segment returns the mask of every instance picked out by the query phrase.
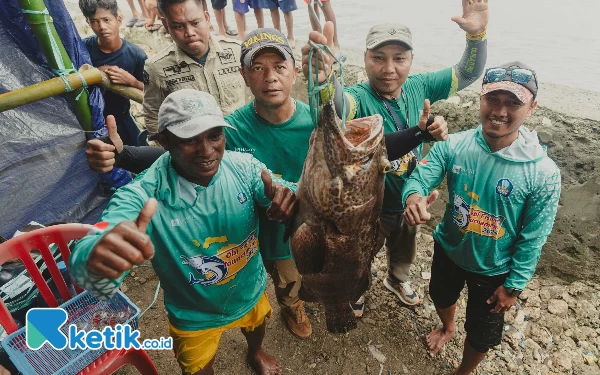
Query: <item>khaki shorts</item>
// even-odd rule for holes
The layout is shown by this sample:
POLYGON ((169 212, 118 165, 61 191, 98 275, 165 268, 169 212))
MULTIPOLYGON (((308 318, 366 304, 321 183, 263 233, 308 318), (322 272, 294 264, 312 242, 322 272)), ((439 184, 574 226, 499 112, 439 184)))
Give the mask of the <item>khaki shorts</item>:
POLYGON ((186 331, 180 330, 168 324, 170 336, 173 338, 173 347, 177 361, 182 369, 187 374, 193 374, 201 370, 212 360, 216 353, 219 345, 220 339, 224 331, 237 328, 242 328, 249 333, 264 323, 265 318, 270 318, 271 314, 271 310, 266 291, 254 307, 246 315, 239 319, 222 327, 193 331, 186 331))

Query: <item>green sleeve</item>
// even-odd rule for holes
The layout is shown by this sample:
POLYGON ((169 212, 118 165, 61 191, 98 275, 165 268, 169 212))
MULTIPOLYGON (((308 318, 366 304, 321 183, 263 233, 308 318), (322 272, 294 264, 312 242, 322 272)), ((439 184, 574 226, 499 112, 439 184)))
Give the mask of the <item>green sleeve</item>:
POLYGON ((136 219, 146 200, 136 190, 125 187, 118 190, 103 213, 100 222, 108 222, 108 227, 103 231, 99 231, 89 234, 78 242, 73 250, 69 260, 69 269, 72 277, 75 283, 100 299, 110 299, 116 293, 127 273, 116 279, 107 279, 99 277, 89 272, 87 265, 90 254, 95 246, 105 234, 121 222, 136 219))
POLYGON ((296 183, 289 182, 273 175, 273 173, 267 168, 265 164, 261 162, 257 159, 251 156, 249 159, 249 174, 248 178, 250 182, 251 187, 254 200, 260 207, 269 207, 272 201, 266 197, 264 191, 264 184, 261 176, 262 170, 267 169, 272 178, 272 182, 281 184, 288 188, 293 192, 296 193, 297 185, 296 183))
POLYGON ((446 173, 449 155, 448 141, 435 143, 427 155, 414 170, 409 178, 407 179, 402 192, 402 203, 405 208, 406 201, 410 195, 416 193, 424 197, 429 195, 430 191, 439 185, 442 181, 446 173))
POLYGON ((542 248, 552 230, 559 202, 561 187, 561 179, 558 169, 550 177, 546 178, 533 194, 528 197, 525 203, 524 211, 520 229, 515 246, 515 250, 512 257, 511 270, 509 275, 504 284, 505 287, 523 290, 528 282, 532 277, 540 257, 542 248))
POLYGON ((432 104, 440 100, 446 99, 450 96, 453 80, 453 67, 449 67, 438 71, 419 74, 423 81, 425 92, 425 98, 428 98, 432 104))

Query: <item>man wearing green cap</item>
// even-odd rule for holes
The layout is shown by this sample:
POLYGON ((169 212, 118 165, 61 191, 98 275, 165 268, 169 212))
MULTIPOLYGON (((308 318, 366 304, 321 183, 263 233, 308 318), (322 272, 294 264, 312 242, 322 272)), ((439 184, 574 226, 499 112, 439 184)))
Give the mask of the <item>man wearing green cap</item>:
POLYGON ((265 215, 271 220, 288 220, 296 210, 295 186, 271 175, 264 165, 252 156, 244 153, 225 151, 225 128, 233 130, 233 126, 225 122, 219 106, 210 94, 189 89, 183 89, 169 95, 161 105, 158 117, 158 140, 167 151, 149 168, 132 182, 117 191, 101 217, 105 230, 89 235, 79 241, 70 258, 70 271, 76 283, 101 298, 109 298, 116 293, 125 275, 134 266, 150 259, 164 291, 169 330, 178 362, 185 374, 212 374, 214 358, 222 332, 240 327, 248 343, 248 362, 258 374, 281 374, 281 369, 277 361, 262 349, 267 317, 271 310, 265 291, 267 279, 259 251, 259 218, 256 206, 265 208, 265 215))
POLYGON ((513 62, 485 71, 480 104, 480 125, 475 129, 451 135, 447 142, 435 144, 405 184, 402 200, 406 207, 404 217, 409 225, 422 224, 431 218, 428 209, 432 201, 427 195, 447 176, 449 202, 442 220, 433 233, 435 242, 429 292, 444 327, 431 332, 427 337, 427 344, 431 355, 435 355, 452 337, 456 329, 454 319, 458 298, 466 283, 468 290, 465 325, 466 337, 461 365, 453 374, 464 375, 472 373, 485 356, 489 349, 501 343, 504 324, 504 314, 514 303, 533 275, 544 244, 552 229, 559 202, 561 186, 560 171, 539 142, 536 132, 528 130, 522 123, 536 109, 537 79, 534 71, 522 63, 513 62))
MULTIPOLYGON (((422 112, 429 116, 430 104, 446 98, 474 82, 483 72, 487 54, 486 28, 488 21, 488 0, 462 0, 463 16, 451 18, 466 32, 466 47, 462 58, 456 65, 436 72, 409 75, 413 59, 412 35, 408 27, 398 24, 383 24, 372 27, 367 36, 364 60, 368 81, 345 89, 345 96, 331 72, 333 58, 326 54, 326 70, 317 70, 313 59, 311 63, 318 82, 330 81, 329 90, 322 90, 322 100, 328 100, 330 91, 335 89, 335 100, 339 115, 341 116, 341 103, 345 99, 348 119, 357 118, 378 114, 383 115, 385 133, 416 126, 422 112)), ((394 170, 386 174, 384 202, 380 218, 381 226, 379 245, 387 247, 388 274, 383 283, 387 289, 393 292, 404 304, 413 305, 420 303, 419 295, 410 286, 410 267, 416 256, 416 235, 418 227, 408 226, 402 217, 403 209, 401 195, 404 182, 422 155, 422 145, 408 154, 391 161, 394 170)), ((333 27, 327 22, 322 34, 312 31, 309 38, 313 43, 326 45, 333 49, 333 27)), ((303 70, 308 77, 308 56, 311 46, 307 44, 303 49, 303 70)), ((362 298, 353 305, 356 316, 361 316, 364 309, 364 299, 362 298)), ((439 116, 430 128, 435 129, 442 120, 439 116)), ((434 140, 442 140, 438 135, 434 140)))

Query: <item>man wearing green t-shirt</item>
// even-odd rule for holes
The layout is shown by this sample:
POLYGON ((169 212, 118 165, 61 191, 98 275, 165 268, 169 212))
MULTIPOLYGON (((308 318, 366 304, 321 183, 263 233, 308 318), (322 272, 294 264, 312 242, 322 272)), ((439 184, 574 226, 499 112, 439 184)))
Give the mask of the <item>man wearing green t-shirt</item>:
MULTIPOLYGON (((329 80, 329 90, 322 90, 321 99, 327 99, 327 92, 335 91, 335 103, 341 116, 341 104, 345 99, 348 119, 357 118, 378 114, 383 115, 385 134, 417 125, 421 111, 427 113, 431 103, 444 99, 474 82, 483 72, 487 54, 486 28, 488 20, 488 0, 462 0, 463 16, 451 18, 467 33, 466 49, 460 61, 454 66, 434 72, 409 75, 413 59, 413 48, 411 32, 406 26, 398 24, 383 24, 372 27, 367 36, 364 60, 368 81, 345 89, 344 96, 339 84, 331 72, 333 57, 326 55, 325 71, 316 69, 313 59, 312 68, 318 82, 329 80)), ((418 146, 414 151, 392 162, 393 170, 386 177, 384 202, 381 217, 381 232, 379 243, 386 246, 388 263, 388 274, 383 284, 409 306, 420 303, 419 297, 410 287, 410 267, 416 256, 416 235, 418 227, 408 226, 403 219, 403 209, 401 195, 404 182, 416 165, 416 161, 422 158, 422 146, 418 146)), ((309 38, 313 43, 327 45, 332 48, 332 25, 326 23, 322 34, 312 31, 309 38)), ((308 54, 311 48, 308 43, 303 49, 303 70, 308 77, 308 54)), ((363 297, 354 305, 356 315, 360 316, 364 307, 363 297)), ((431 127, 437 127, 442 118, 437 118, 431 127)), ((436 140, 444 139, 439 135, 436 140)))

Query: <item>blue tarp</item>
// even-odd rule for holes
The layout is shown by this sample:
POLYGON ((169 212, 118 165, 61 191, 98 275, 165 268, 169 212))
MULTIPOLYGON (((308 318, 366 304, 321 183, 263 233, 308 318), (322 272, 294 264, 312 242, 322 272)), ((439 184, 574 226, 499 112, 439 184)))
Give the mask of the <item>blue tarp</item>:
MULTIPOLYGON (((15 230, 32 221, 47 223, 55 221, 86 222, 95 222, 106 204, 112 189, 123 185, 130 181, 129 173, 119 169, 101 176, 89 170, 84 154, 86 137, 65 96, 61 95, 0 113, 0 235, 10 237, 15 230)), ((0 6, 0 94, 50 79, 56 76, 45 59, 16 0, 2 0, 0 6)), ((69 14, 62 1, 45 1, 60 38, 76 68, 91 61, 69 14)), ((105 135, 103 112, 104 102, 99 88, 89 88, 89 102, 92 112, 94 136, 105 135)))

